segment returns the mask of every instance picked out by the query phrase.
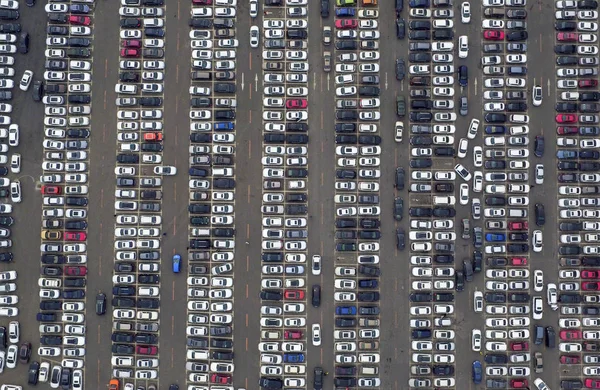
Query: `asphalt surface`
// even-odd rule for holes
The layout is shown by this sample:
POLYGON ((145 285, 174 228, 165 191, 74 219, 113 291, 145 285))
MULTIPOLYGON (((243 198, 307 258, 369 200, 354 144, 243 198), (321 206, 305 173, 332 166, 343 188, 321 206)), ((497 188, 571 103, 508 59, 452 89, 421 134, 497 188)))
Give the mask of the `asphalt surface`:
MULTIPOLYGON (((237 69, 238 101, 236 143, 236 241, 234 315, 235 364, 234 387, 256 388, 259 375, 257 343, 259 339, 260 281, 261 159, 262 71, 261 48, 251 49, 247 41, 247 32, 252 24, 262 26, 262 3, 259 9, 259 17, 251 21, 246 3, 238 4, 237 31, 237 69)), ((113 218, 116 117, 114 85, 118 77, 118 2, 101 1, 96 2, 95 21, 90 182, 89 235, 97 239, 88 241, 87 333, 85 383, 87 389, 102 389, 111 377, 110 352, 111 315, 97 317, 94 312, 95 292, 110 292, 113 261, 113 218)), ((380 375, 384 389, 406 389, 410 365, 408 321, 409 251, 397 252, 394 233, 396 227, 410 228, 407 216, 398 224, 390 213, 394 198, 393 177, 396 166, 408 167, 410 150, 407 130, 403 144, 394 143, 393 129, 396 118, 394 102, 397 93, 408 94, 408 79, 401 83, 394 79, 394 56, 408 57, 408 40, 398 41, 395 36, 393 4, 380 4, 382 114, 381 197, 382 214, 381 265, 381 352, 380 375)), ((319 282, 322 287, 322 304, 320 310, 307 306, 307 324, 320 321, 324 338, 321 347, 308 346, 308 385, 312 380, 312 368, 319 364, 326 370, 333 368, 333 290, 334 232, 333 181, 335 169, 334 118, 334 82, 322 70, 321 25, 333 25, 333 17, 321 20, 317 3, 309 5, 309 121, 311 141, 309 145, 309 253, 322 253, 324 270, 319 278, 308 274, 307 287, 319 282)), ((39 335, 34 317, 38 310, 37 290, 41 200, 36 184, 41 173, 43 105, 32 101, 30 94, 15 90, 13 121, 21 125, 21 145, 16 149, 22 156, 23 202, 15 207, 12 233, 15 262, 9 265, 1 264, 0 270, 16 269, 19 274, 18 287, 22 340, 30 340, 34 346, 33 360, 40 360, 36 353, 39 335)), ((556 93, 553 49, 554 31, 550 28, 554 10, 552 3, 530 1, 528 7, 528 94, 533 84, 541 84, 544 90, 544 104, 528 110, 532 136, 541 133, 546 136, 546 152, 542 159, 531 157, 531 164, 542 163, 547 168, 544 186, 535 186, 530 194, 530 204, 545 203, 548 224, 543 228, 545 246, 543 252, 530 254, 532 269, 543 269, 546 280, 557 280, 556 243, 558 239, 555 222, 557 218, 554 113, 553 105, 556 93)), ((189 1, 180 0, 168 2, 166 22, 165 138, 164 161, 183 172, 187 169, 188 127, 189 47, 188 28, 189 1)), ((185 275, 162 271, 160 329, 160 384, 185 383, 185 275)), ((181 174, 164 180, 163 227, 168 236, 162 238, 163 267, 170 267, 170 254, 177 252, 184 254, 187 240, 187 175, 181 174)), ((479 388, 470 381, 471 362, 482 357, 470 349, 470 332, 472 328, 484 329, 484 318, 472 311, 473 290, 484 291, 481 274, 456 299, 457 389, 479 388)), ((457 129, 465 129, 473 116, 482 119, 482 78, 479 64, 481 39, 481 8, 472 3, 472 20, 470 25, 455 24, 456 36, 467 34, 470 38, 469 56, 463 63, 469 66, 470 80, 465 92, 469 99, 469 115, 456 120, 457 129)), ((16 80, 26 68, 33 70, 37 80, 42 74, 46 18, 42 2, 32 8, 22 6, 20 22, 31 37, 30 54, 16 56, 16 80)), ((545 368, 542 376, 551 389, 559 388, 558 354, 543 349, 545 368)), ((15 370, 4 371, 1 382, 26 385, 26 366, 19 364, 15 370)), ((471 256, 473 247, 457 240, 456 259, 471 256)), ((542 325, 558 325, 558 313, 545 309, 542 325)), ((456 222, 470 214, 470 206, 457 206, 456 222)), ((472 158, 460 162, 473 172, 472 158)), ((325 378, 326 389, 332 386, 332 375, 325 378)), ((407 21, 408 6, 402 13, 407 21)))

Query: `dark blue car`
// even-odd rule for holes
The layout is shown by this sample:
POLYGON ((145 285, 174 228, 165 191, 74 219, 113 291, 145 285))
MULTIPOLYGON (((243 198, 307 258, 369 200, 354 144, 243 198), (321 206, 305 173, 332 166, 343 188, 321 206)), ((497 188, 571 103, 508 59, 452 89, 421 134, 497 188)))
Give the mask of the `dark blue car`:
POLYGON ((506 235, 504 234, 499 234, 501 233, 495 234, 491 233, 487 233, 486 236, 486 241, 505 241, 506 239, 506 235))
POLYGON ((378 281, 375 279, 361 279, 363 280, 359 280, 359 287, 364 288, 377 288, 378 286, 378 281))
POLYGON ((174 273, 178 273, 180 272, 181 262, 181 256, 178 254, 174 254, 172 260, 173 271, 174 273))
POLYGON ((284 363, 301 363, 305 361, 305 358, 303 353, 285 353, 283 359, 284 363))
POLYGON ((409 6, 412 7, 430 7, 430 0, 410 0, 409 2, 409 6))
POLYGON ((356 315, 357 311, 356 307, 352 306, 353 307, 347 306, 337 306, 335 311, 336 315, 356 315))
POLYGON ((474 384, 480 384, 482 380, 482 365, 480 361, 474 361, 472 367, 472 379, 474 384))
POLYGON ((557 154, 557 158, 562 159, 576 159, 577 157, 577 151, 569 150, 558 150, 556 156, 557 154))
POLYGON ((356 14, 356 9, 354 8, 345 7, 343 8, 337 8, 335 12, 337 17, 354 17, 356 14))
POLYGON ((235 127, 233 122, 217 122, 215 123, 214 124, 214 130, 217 131, 233 131, 235 127))

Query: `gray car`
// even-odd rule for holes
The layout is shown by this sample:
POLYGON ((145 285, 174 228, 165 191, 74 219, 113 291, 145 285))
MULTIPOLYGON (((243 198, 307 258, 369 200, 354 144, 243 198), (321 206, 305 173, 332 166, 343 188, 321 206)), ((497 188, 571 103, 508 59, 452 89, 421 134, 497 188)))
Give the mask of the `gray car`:
POLYGON ((466 96, 461 96, 460 101, 460 115, 465 116, 468 114, 468 100, 466 96))

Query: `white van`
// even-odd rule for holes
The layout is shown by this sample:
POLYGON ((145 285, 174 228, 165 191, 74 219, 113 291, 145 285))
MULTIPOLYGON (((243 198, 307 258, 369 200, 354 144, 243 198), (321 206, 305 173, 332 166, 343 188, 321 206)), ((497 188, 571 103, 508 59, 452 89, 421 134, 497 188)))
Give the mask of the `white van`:
POLYGON ((459 38, 459 58, 467 58, 468 54, 468 36, 466 35, 461 35, 459 38))
POLYGON ((529 115, 515 114, 510 116, 510 121, 514 123, 520 123, 525 124, 529 123, 529 115))
MULTIPOLYGON (((164 25, 163 19, 155 18, 147 18, 143 19, 143 24, 144 28, 162 28, 164 25)), ((192 8, 192 17, 194 17, 194 11, 203 9, 203 7, 199 7, 197 8, 192 8)))
POLYGON ((364 375, 376 375, 380 372, 379 371, 378 367, 362 366, 361 369, 361 374, 364 375))
POLYGON ((455 196, 435 196, 434 195, 433 200, 434 205, 455 205, 456 201, 456 200, 455 196))
POLYGON ((210 229, 197 228, 193 228, 191 232, 191 235, 195 237, 208 236, 210 236, 211 232, 210 229))
POLYGON ((528 216, 528 214, 527 209, 509 209, 508 212, 508 217, 513 218, 524 218, 528 216))
POLYGON ((213 176, 232 177, 233 175, 233 169, 231 168, 213 168, 212 170, 212 174, 213 176))

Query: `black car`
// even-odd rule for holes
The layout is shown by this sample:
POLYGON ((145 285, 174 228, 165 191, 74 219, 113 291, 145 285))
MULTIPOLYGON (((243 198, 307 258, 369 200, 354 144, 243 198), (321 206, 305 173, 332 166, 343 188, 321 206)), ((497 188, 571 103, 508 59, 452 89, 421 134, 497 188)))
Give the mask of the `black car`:
POLYGON ((376 229, 380 227, 380 221, 379 219, 369 218, 364 218, 360 220, 360 227, 364 229, 376 229))
POLYGON ((506 122, 507 118, 508 117, 504 114, 498 113, 486 113, 484 118, 487 123, 502 123, 506 122))
POLYGON ((463 270, 465 277, 466 281, 469 282, 473 281, 474 277, 474 274, 472 262, 469 260, 463 260, 463 270))
POLYGON ((263 300, 279 301, 283 299, 283 295, 280 291, 274 290, 262 290, 260 293, 260 298, 263 300))
POLYGON ((18 49, 20 54, 27 54, 29 50, 29 34, 26 32, 22 32, 19 36, 18 49))
POLYGON ((403 18, 397 18, 396 21, 396 35, 398 39, 404 39, 405 37, 405 32, 406 28, 405 21, 403 18))
POLYGON ((400 250, 404 250, 405 248, 405 233, 403 229, 397 229, 396 233, 397 249, 400 250))
POLYGON ((235 83, 215 83, 213 89, 215 93, 228 93, 230 94, 235 93, 236 89, 235 83))
POLYGON ((42 322, 55 322, 57 318, 57 317, 56 313, 37 313, 36 316, 36 320, 42 322))
POLYGON ((379 307, 375 306, 360 306, 358 311, 359 315, 377 315, 381 312, 380 311, 379 307))
POLYGON ((485 362, 489 364, 505 364, 509 361, 507 355, 503 354, 486 354, 484 357, 485 362))
POLYGON ((398 190, 403 190, 405 185, 405 172, 403 168, 399 167, 396 168, 395 181, 395 185, 398 190))
POLYGON ((358 272, 364 275, 370 276, 374 276, 379 277, 381 272, 379 267, 375 266, 365 265, 359 265, 358 272))
POLYGON ((313 307, 319 307, 321 303, 321 289, 320 285, 313 285, 312 288, 312 296, 311 300, 313 307))
POLYGON ((544 153, 545 146, 544 137, 543 135, 538 135, 535 137, 534 148, 534 152, 535 156, 540 157, 542 157, 544 153))
POLYGON ((405 63, 403 59, 397 58, 396 61, 396 65, 395 69, 396 79, 400 81, 404 79, 405 77, 406 72, 405 63))
POLYGON ((321 6, 320 10, 321 16, 322 18, 326 18, 329 17, 330 9, 330 7, 329 0, 321 0, 321 6))
MULTIPOLYGON (((0 33, 11 33, 20 32, 21 30, 21 25, 18 23, 6 23, 4 24, 0 24, 0 33)), ((67 34, 62 34, 65 35, 67 34)))
POLYGON ((213 179, 213 187, 215 188, 226 189, 230 189, 235 188, 235 181, 234 179, 220 178, 218 179, 213 179))
POLYGON ((409 209, 409 215, 412 217, 431 217, 432 215, 432 210, 431 208, 417 207, 412 207, 410 208, 409 209))
POLYGON ((403 199, 400 197, 396 197, 394 200, 394 219, 398 221, 401 221, 403 217, 403 199))
POLYGON ((357 50, 358 48, 358 41, 354 40, 336 40, 335 43, 335 48, 338 50, 357 50))
POLYGON ((2 252, 4 253, 0 253, 0 262, 12 262, 13 258, 13 253, 11 252, 2 252))
POLYGON ((369 86, 360 86, 358 91, 360 96, 379 96, 380 94, 380 89, 379 87, 369 86))
POLYGON ((527 40, 528 36, 528 35, 527 31, 524 31, 521 30, 517 31, 513 31, 506 34, 506 40, 510 42, 513 41, 523 41, 527 40))
POLYGON ((40 310, 47 311, 57 310, 61 310, 62 304, 62 302, 60 301, 46 300, 42 300, 39 305, 40 309, 40 310))
POLYGON ((15 20, 19 18, 19 12, 15 10, 0 9, 0 20, 15 20))
POLYGON ((62 336, 55 336, 45 335, 40 337, 40 344, 45 345, 61 345, 63 341, 63 340, 62 336))
POLYGON ((158 309, 160 306, 160 302, 158 299, 152 298, 139 298, 137 304, 137 308, 154 309, 158 309))
POLYGON ((431 35, 430 31, 416 30, 414 31, 410 31, 409 34, 409 39, 414 40, 429 40, 431 39, 431 35))
MULTIPOLYGON (((431 302, 433 299, 432 293, 413 293, 411 294, 410 294, 409 298, 411 302, 431 302)), ((412 337, 415 338, 417 337, 412 337)))
POLYGON ((138 275, 138 283, 143 284, 155 284, 159 283, 159 276, 154 274, 145 274, 147 275, 141 274, 143 275, 138 275))
POLYGON ((464 274, 462 271, 458 271, 458 269, 455 273, 455 287, 456 291, 462 291, 464 290, 465 278, 464 274))
POLYGON ((410 53, 409 56, 409 61, 412 62, 422 63, 423 62, 430 62, 431 60, 431 54, 429 53, 410 53))
POLYGON ((135 350, 133 345, 121 344, 113 344, 112 347, 112 352, 116 354, 125 354, 129 355, 134 353, 134 349, 135 350))
POLYGON ((40 363, 36 361, 35 361, 30 364, 28 372, 28 384, 37 385, 38 381, 39 371, 40 367, 40 363))
POLYGON ((283 382, 282 380, 278 378, 260 377, 259 381, 259 385, 261 388, 270 390, 281 389, 283 388, 283 382))
POLYGON ((165 32, 164 29, 160 28, 145 28, 144 31, 145 35, 149 37, 158 37, 160 38, 165 36, 165 32))

